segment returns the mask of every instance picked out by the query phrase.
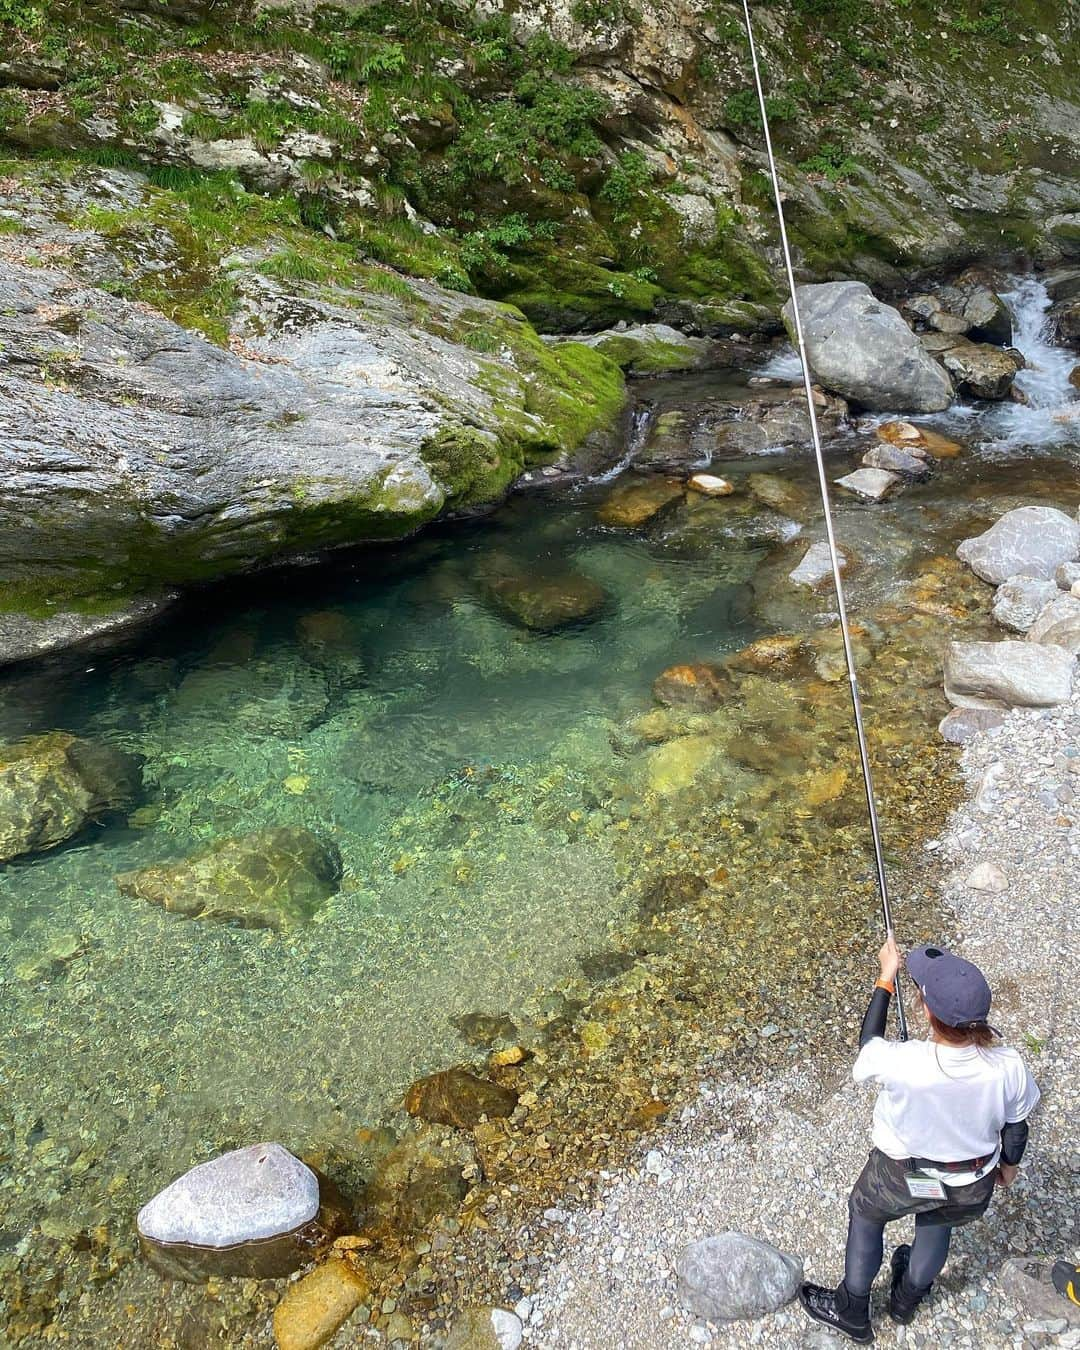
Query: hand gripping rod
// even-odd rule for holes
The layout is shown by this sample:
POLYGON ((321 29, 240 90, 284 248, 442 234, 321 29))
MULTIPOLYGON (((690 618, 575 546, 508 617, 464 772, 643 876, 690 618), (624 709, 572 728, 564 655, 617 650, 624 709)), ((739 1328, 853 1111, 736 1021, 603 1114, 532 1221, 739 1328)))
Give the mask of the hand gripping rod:
MULTIPOLYGON (((797 289, 785 220, 782 194, 767 113, 765 96, 748 0, 742 0, 746 30, 767 154, 790 297, 790 301, 818 476, 820 493, 848 677, 874 853, 882 916, 887 936, 894 935, 892 915, 872 773, 865 734, 861 702, 833 523, 825 465, 797 294, 797 289)), ((895 999, 900 1039, 907 1040, 907 1027, 900 986, 897 980, 895 999)))

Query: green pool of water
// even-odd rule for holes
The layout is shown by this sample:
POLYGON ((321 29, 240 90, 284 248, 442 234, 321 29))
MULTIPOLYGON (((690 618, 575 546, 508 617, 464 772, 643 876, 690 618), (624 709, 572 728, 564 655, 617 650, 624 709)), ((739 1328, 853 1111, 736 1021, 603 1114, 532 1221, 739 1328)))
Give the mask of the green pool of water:
MULTIPOLYGON (((763 633, 823 623, 829 601, 793 589, 785 578, 821 525, 812 506, 802 514, 803 542, 768 540, 759 521, 691 500, 638 531, 604 529, 595 513, 611 486, 594 484, 567 496, 520 496, 493 517, 321 569, 200 596, 130 651, 6 677, 0 728, 3 741, 59 728, 139 754, 144 763, 140 801, 57 849, 12 863, 0 873, 0 1120, 5 1138, 0 1190, 0 1246, 19 1251, 36 1225, 60 1242, 103 1223, 128 1225, 138 1204, 192 1163, 254 1139, 277 1138, 299 1152, 350 1152, 359 1130, 393 1114, 412 1079, 474 1053, 458 1028, 469 1013, 507 1014, 521 1025, 538 1016, 550 991, 576 981, 630 919, 634 860, 649 843, 650 802, 678 793, 626 728, 651 708, 654 676, 676 661, 717 660, 763 633), (338 847, 343 885, 310 924, 279 933, 184 918, 118 892, 116 874, 181 857, 217 839, 275 825, 302 825, 338 847), (552 631, 525 627, 506 602, 521 580, 569 574, 591 583, 592 613, 552 631)), ((1031 495, 1033 471, 968 460, 878 510, 842 503, 838 530, 860 561, 850 580, 856 609, 885 601, 924 561, 981 520, 986 482, 1031 495)), ((806 456, 732 461, 721 472, 777 471, 810 499, 814 479, 806 456)), ((745 766, 717 764, 709 791, 719 799, 746 776, 745 766)), ((1051 463, 1035 496, 1055 493, 1072 479, 1051 463)))

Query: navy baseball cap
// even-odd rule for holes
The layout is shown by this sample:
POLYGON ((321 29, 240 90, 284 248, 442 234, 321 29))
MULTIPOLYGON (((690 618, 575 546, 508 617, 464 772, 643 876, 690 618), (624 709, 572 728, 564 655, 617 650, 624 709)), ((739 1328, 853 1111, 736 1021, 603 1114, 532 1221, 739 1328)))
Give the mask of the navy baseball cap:
POLYGON ((959 1028, 985 1024, 991 1010, 992 994, 986 979, 976 966, 944 949, 929 945, 923 945, 912 950, 905 959, 908 971, 920 989, 927 1007, 943 1024, 959 1028))

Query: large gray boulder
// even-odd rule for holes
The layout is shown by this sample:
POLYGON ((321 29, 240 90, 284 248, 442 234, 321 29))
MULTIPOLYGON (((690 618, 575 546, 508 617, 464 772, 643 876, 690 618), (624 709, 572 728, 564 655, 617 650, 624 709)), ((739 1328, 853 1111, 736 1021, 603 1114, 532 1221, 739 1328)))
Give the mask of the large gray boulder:
POLYGON ((0 398, 6 414, 0 429, 0 581, 6 614, 0 625, 0 664, 99 636, 147 616, 173 588, 353 544, 404 537, 439 515, 468 514, 498 502, 529 462, 577 450, 603 426, 614 427, 623 399, 622 375, 603 355, 572 343, 547 349, 515 310, 414 279, 407 306, 394 294, 280 281, 255 269, 229 272, 240 301, 228 346, 218 346, 142 304, 126 301, 56 270, 0 259, 0 398))
POLYGON ((687 1310, 712 1322, 759 1317, 776 1310, 794 1298, 803 1274, 802 1262, 761 1240, 736 1232, 730 1231, 693 1242, 683 1250, 676 1263, 679 1299, 687 1310))
POLYGON ((264 1143, 238 1149, 195 1167, 170 1184, 138 1211, 137 1228, 144 1253, 164 1274, 192 1280, 213 1275, 247 1275, 257 1278, 279 1278, 299 1268, 308 1254, 297 1239, 301 1231, 316 1220, 320 1205, 320 1187, 314 1172, 278 1143, 264 1143))
POLYGON ((985 533, 963 541, 956 550, 958 557, 969 565, 978 576, 993 585, 998 585, 1013 577, 1021 576, 1052 579, 1059 566, 1080 556, 1080 524, 1063 512, 1051 507, 1025 506, 1006 512, 985 533))
MULTIPOLYGON (((850 281, 798 287, 798 297, 809 361, 815 377, 823 386, 873 411, 937 412, 946 409, 952 401, 953 389, 949 376, 927 352, 896 309, 877 300, 865 283, 850 281)), ((783 311, 784 322, 794 341, 794 324, 790 301, 783 311)))
POLYGON ((999 642, 952 642, 946 652, 944 668, 946 698, 956 707, 993 708, 1023 706, 1052 706, 1066 701, 1070 695, 1077 656, 1063 647, 1010 640, 999 642))
POLYGON ((1024 576, 1011 578, 1000 585, 996 591, 992 607, 992 615, 1000 625, 1015 632, 1026 633, 1033 625, 1040 612, 1050 600, 1061 594, 1056 583, 1042 578, 1024 576))

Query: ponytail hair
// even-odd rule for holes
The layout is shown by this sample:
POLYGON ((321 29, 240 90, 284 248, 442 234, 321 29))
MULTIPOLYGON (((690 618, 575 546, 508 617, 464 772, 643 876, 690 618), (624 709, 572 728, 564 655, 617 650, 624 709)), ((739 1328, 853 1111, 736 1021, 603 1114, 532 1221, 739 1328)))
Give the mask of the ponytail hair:
POLYGON ((967 1026, 956 1027, 945 1024, 927 1008, 926 1011, 932 1031, 939 1041, 952 1047, 961 1048, 973 1047, 982 1050, 990 1049, 994 1044, 996 1033, 986 1022, 968 1024, 967 1026))

